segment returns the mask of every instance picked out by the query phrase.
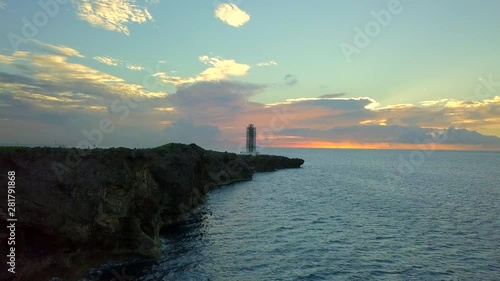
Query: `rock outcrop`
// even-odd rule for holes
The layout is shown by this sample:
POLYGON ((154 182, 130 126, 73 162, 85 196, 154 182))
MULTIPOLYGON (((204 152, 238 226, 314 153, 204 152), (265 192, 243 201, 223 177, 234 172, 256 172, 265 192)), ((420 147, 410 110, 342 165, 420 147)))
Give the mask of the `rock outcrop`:
MULTIPOLYGON (((299 168, 304 160, 267 155, 249 156, 205 150, 195 145, 169 144, 153 149, 127 149, 123 148, 82 150, 62 148, 0 148, 0 182, 7 184, 7 171, 15 171, 16 175, 16 271, 16 280, 48 280, 56 275, 70 281, 76 279, 84 270, 108 260, 140 256, 157 257, 161 254, 159 234, 162 227, 183 219, 204 201, 206 193, 213 188, 244 180, 251 180, 254 171, 271 171, 284 168, 299 168)), ((8 215, 6 203, 3 199, 0 216, 4 222, 8 215)), ((14 276, 7 273, 2 263, 0 280, 8 280, 14 276)), ((0 236, 2 253, 7 253, 6 234, 0 236)), ((6 187, 1 192, 3 198, 7 198, 6 187)), ((7 230, 3 226, 0 235, 7 230)))
POLYGON ((284 169, 295 168, 300 167, 304 163, 303 159, 294 158, 292 159, 285 157, 281 156, 267 155, 255 155, 257 156, 249 155, 241 155, 242 160, 247 164, 255 169, 256 172, 268 172, 275 171, 280 169, 284 169))

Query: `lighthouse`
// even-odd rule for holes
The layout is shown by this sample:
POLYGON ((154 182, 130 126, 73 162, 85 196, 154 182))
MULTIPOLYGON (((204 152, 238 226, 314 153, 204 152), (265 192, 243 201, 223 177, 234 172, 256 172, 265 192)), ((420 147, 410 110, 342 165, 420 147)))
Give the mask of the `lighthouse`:
POLYGON ((251 154, 255 154, 257 153, 256 148, 256 128, 253 124, 249 124, 247 128, 246 135, 246 153, 251 154))

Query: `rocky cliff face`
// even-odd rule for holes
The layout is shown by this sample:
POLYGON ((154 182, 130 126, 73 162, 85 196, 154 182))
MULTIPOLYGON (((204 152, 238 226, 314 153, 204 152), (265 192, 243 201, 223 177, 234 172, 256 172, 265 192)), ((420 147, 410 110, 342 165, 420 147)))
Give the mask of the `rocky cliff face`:
MULTIPOLYGON (((304 160, 273 156, 246 156, 229 153, 207 151, 195 145, 168 144, 154 149, 101 149, 83 150, 56 148, 0 148, 0 182, 7 184, 7 171, 16 171, 16 264, 17 280, 49 280, 57 272, 59 276, 69 280, 74 279, 84 270, 108 259, 141 256, 156 257, 161 254, 159 235, 160 229, 189 215, 193 209, 203 203, 206 193, 212 188, 250 179, 255 171, 270 171, 283 168, 298 168, 304 160)), ((3 199, 0 214, 4 222, 7 217, 7 203, 3 199)), ((4 233, 0 246, 3 254, 8 251, 4 233)), ((4 270, 0 273, 1 281, 13 277, 4 270)), ((1 192, 3 198, 7 198, 6 187, 1 192)))

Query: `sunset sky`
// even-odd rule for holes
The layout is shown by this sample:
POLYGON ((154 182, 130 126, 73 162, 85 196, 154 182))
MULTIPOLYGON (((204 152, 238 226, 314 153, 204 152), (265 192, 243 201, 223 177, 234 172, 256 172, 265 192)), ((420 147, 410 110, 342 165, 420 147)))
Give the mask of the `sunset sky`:
POLYGON ((43 0, 39 1, 0 0, 0 144, 49 145, 62 144, 73 147, 100 146, 151 147, 169 142, 198 143, 201 147, 234 151, 243 150, 246 125, 254 122, 258 133, 258 145, 262 147, 390 148, 481 149, 500 149, 500 1, 428 0, 376 0, 372 1, 296 0, 283 1, 239 0, 226 2, 222 0, 43 0))

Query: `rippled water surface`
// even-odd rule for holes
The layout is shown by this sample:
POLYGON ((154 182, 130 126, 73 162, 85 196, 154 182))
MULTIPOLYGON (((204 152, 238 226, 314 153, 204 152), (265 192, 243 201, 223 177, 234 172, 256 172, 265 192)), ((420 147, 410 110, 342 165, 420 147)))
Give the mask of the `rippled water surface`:
POLYGON ((164 253, 162 259, 139 261, 117 266, 109 266, 91 276, 92 280, 108 280, 124 274, 132 280, 373 280, 500 280, 500 153, 482 152, 435 152, 427 154, 417 154, 409 151, 290 149, 267 149, 266 153, 304 158, 306 162, 301 169, 296 169, 256 174, 253 181, 241 183, 210 192, 207 203, 186 222, 163 233, 164 253))

